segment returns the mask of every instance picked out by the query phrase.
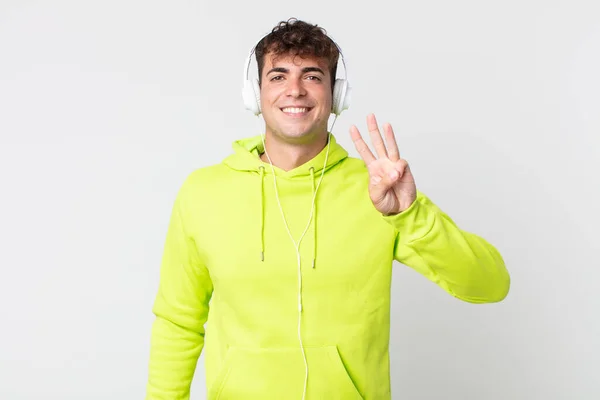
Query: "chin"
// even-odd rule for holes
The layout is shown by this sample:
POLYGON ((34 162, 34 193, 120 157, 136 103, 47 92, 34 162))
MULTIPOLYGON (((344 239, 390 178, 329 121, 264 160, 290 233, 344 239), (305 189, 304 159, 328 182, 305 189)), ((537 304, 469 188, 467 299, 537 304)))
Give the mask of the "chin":
POLYGON ((310 141, 316 137, 317 135, 314 130, 290 129, 282 129, 277 132, 278 136, 289 140, 298 141, 310 141))

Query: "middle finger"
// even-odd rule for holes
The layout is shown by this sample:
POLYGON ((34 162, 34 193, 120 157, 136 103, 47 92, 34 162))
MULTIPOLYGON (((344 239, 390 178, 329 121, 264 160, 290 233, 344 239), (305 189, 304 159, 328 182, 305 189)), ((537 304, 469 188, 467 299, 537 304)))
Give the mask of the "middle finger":
POLYGON ((379 130, 376 119, 374 114, 369 114, 367 117, 367 125, 373 145, 377 154, 381 158, 387 158, 388 156, 386 147, 382 137, 379 130))

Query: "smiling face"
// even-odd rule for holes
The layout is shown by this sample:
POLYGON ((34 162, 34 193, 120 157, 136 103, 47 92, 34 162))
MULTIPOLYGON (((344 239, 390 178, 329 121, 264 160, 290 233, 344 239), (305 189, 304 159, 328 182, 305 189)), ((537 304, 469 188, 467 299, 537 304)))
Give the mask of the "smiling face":
POLYGON ((266 126, 266 134, 273 136, 280 140, 291 143, 305 143, 312 142, 327 134, 327 124, 332 108, 332 86, 328 60, 324 58, 281 55, 274 57, 269 52, 265 57, 261 80, 261 107, 266 126))

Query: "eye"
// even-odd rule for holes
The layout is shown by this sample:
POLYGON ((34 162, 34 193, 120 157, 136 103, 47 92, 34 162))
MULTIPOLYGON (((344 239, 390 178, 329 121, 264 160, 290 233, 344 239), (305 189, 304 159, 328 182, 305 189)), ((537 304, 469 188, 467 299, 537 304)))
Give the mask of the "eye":
POLYGON ((311 75, 307 77, 309 80, 313 80, 320 81, 322 80, 319 76, 311 75))
POLYGON ((274 81, 283 79, 283 76, 281 75, 275 75, 277 76, 273 76, 270 80, 270 81, 274 81))

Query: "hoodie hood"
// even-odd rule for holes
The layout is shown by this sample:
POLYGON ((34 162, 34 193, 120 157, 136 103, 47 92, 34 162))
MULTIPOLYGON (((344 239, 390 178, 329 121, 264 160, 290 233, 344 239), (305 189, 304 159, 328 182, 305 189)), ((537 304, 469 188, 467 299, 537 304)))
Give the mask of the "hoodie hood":
POLYGON ((260 220, 258 233, 259 237, 260 255, 260 261, 265 261, 265 193, 264 188, 266 175, 271 175, 277 193, 277 186, 276 179, 281 178, 296 181, 299 186, 307 181, 312 191, 312 204, 310 217, 302 234, 299 238, 294 238, 289 230, 286 218, 278 196, 277 201, 290 238, 297 248, 312 224, 313 247, 312 252, 312 268, 316 268, 317 248, 317 196, 318 190, 325 173, 330 169, 348 157, 347 151, 337 143, 333 134, 329 134, 329 146, 325 146, 319 154, 304 164, 289 171, 285 171, 261 160, 260 156, 264 151, 262 135, 256 136, 235 141, 232 145, 234 152, 223 161, 224 165, 236 171, 252 173, 257 173, 260 177, 257 189, 260 194, 260 210, 257 210, 260 220))
MULTIPOLYGON (((225 165, 237 171, 254 172, 260 172, 260 167, 266 167, 266 173, 271 173, 271 165, 260 160, 260 154, 264 153, 264 148, 261 135, 235 141, 232 146, 234 153, 229 156, 223 161, 225 165)), ((306 178, 315 173, 319 174, 322 170, 327 157, 326 171, 344 159, 348 157, 348 153, 342 146, 338 144, 333 134, 330 134, 329 154, 327 155, 327 146, 316 156, 312 159, 304 164, 290 171, 285 171, 275 166, 273 167, 275 172, 276 177, 295 178, 306 178)))

